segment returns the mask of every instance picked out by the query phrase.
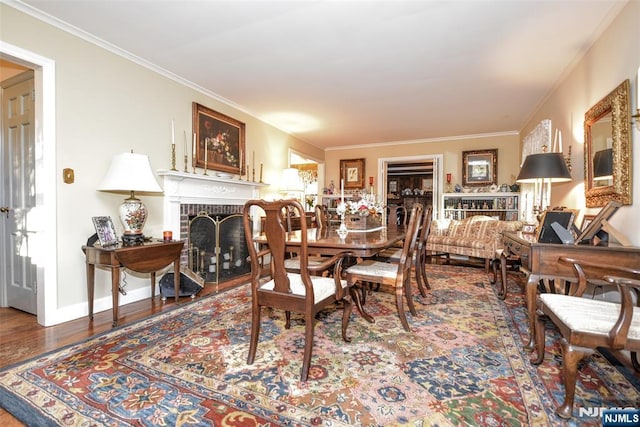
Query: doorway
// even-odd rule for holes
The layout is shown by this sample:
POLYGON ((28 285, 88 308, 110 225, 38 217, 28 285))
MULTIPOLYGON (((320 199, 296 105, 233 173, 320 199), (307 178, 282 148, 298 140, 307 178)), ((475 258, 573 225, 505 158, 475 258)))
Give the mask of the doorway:
POLYGON ((36 204, 35 191, 34 79, 32 70, 27 70, 1 82, 2 122, 2 143, 0 147, 0 161, 2 172, 0 176, 0 186, 3 190, 0 200, 0 211, 2 215, 0 222, 0 233, 2 245, 0 249, 4 288, 3 296, 6 296, 6 305, 31 314, 37 314, 37 303, 36 296, 38 280, 37 267, 32 261, 33 236, 37 238, 30 226, 33 221, 28 221, 36 204))
POLYGON ((409 211, 412 204, 417 202, 433 209, 433 218, 439 218, 442 211, 443 177, 442 165, 443 161, 443 154, 400 157, 380 158, 378 169, 383 177, 379 181, 378 193, 383 195, 383 202, 385 206, 403 205, 409 211))
POLYGON ((310 158, 303 154, 290 149, 289 152, 289 167, 298 170, 298 178, 301 182, 302 188, 302 192, 301 201, 306 211, 313 211, 315 205, 320 203, 320 189, 317 184, 324 181, 324 171, 323 164, 318 160, 310 158))
MULTIPOLYGON (((57 305, 57 248, 56 230, 57 218, 55 206, 56 190, 55 155, 56 151, 55 128, 55 62, 51 60, 8 43, 1 43, 0 48, 0 61, 7 64, 14 64, 33 71, 34 85, 33 132, 34 140, 33 183, 34 205, 26 219, 31 241, 27 251, 26 246, 22 247, 20 254, 29 256, 29 262, 32 266, 35 279, 37 320, 40 325, 49 326, 56 323, 57 305)), ((6 249, 2 249, 0 270, 2 271, 0 286, 0 306, 7 307, 7 278, 4 273, 9 267, 6 254, 6 249)), ((6 248, 8 227, 4 224, 0 230, 0 247, 6 248)), ((2 182, 4 195, 12 190, 2 182)), ((0 152, 2 164, 6 164, 5 152, 0 152)), ((6 138, 3 131, 2 146, 6 138)), ((12 198, 14 194, 2 196, 12 198)))

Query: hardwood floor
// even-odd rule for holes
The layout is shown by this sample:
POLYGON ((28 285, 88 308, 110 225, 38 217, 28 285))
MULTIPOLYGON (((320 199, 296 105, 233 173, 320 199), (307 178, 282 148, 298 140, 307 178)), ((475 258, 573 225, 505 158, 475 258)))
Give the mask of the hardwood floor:
MULTIPOLYGON (((50 327, 44 327, 37 324, 36 316, 11 308, 0 308, 0 368, 17 363, 82 340, 92 336, 112 329, 112 310, 108 310, 95 314, 92 322, 86 317, 50 327)), ((164 302, 157 296, 152 300, 148 299, 121 306, 119 310, 120 314, 119 323, 121 325, 133 322, 174 307, 175 303, 173 298, 169 298, 164 302)), ((4 410, 0 408, 0 425, 4 427, 22 426, 24 425, 4 410)), ((207 285, 196 297, 200 298, 211 293, 215 293, 215 285, 207 285)), ((182 297, 179 301, 184 302, 190 301, 190 297, 182 297)))

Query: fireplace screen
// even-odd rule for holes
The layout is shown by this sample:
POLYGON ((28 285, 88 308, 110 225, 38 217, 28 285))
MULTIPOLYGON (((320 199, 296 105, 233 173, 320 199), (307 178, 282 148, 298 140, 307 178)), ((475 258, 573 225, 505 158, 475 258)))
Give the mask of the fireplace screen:
POLYGON ((241 214, 220 215, 220 214, 211 215, 205 212, 201 212, 189 220, 189 240, 188 257, 189 267, 208 282, 218 283, 230 280, 250 273, 250 268, 242 218, 241 214))

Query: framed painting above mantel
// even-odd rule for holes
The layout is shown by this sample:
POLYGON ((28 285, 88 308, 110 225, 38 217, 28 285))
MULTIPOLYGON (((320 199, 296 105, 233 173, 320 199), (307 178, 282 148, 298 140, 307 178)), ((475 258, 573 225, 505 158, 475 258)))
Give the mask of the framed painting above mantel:
POLYGON ((498 149, 489 149, 487 150, 463 151, 463 176, 462 181, 464 186, 478 186, 497 185, 497 161, 498 149))
POLYGON ((193 154, 194 166, 208 169, 240 175, 244 175, 245 155, 245 124, 235 119, 194 102, 192 106, 193 127, 194 137, 192 150, 193 154))

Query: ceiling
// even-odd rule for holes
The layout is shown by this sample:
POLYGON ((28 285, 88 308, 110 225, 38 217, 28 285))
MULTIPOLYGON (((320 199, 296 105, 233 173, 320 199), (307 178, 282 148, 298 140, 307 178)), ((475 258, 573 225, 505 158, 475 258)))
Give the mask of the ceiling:
POLYGON ((37 16, 48 15, 45 19, 83 36, 146 65, 190 83, 206 93, 270 123, 318 147, 328 149, 359 144, 378 144, 519 131, 545 98, 580 59, 628 1, 498 0, 474 1, 299 1, 79 0, 25 0, 14 5, 37 16))

